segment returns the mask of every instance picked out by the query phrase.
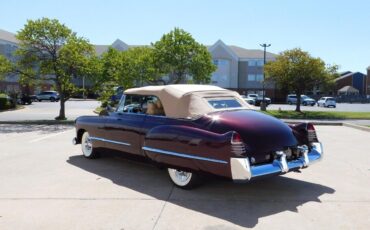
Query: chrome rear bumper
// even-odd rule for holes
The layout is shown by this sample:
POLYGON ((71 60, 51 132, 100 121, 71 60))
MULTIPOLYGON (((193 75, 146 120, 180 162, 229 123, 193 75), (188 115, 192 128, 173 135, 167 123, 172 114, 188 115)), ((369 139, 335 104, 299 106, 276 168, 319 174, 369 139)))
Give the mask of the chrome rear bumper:
POLYGON ((260 165, 256 166, 251 166, 248 158, 232 158, 230 159, 232 179, 235 181, 248 181, 253 178, 273 174, 280 174, 285 173, 299 169, 307 167, 312 164, 318 161, 322 158, 323 154, 323 150, 321 142, 313 143, 313 147, 310 152, 307 151, 302 154, 302 156, 295 160, 287 161, 285 154, 281 155, 280 159, 276 160, 269 164, 260 165))

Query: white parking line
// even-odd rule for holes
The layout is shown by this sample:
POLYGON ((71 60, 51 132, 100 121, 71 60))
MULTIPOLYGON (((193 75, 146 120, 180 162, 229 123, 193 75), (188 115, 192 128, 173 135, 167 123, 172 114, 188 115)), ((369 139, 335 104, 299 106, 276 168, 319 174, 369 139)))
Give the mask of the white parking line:
POLYGON ((34 139, 30 141, 29 142, 29 143, 33 143, 38 142, 45 139, 57 136, 61 134, 62 134, 72 131, 70 130, 66 130, 61 132, 53 134, 52 134, 38 138, 34 139))

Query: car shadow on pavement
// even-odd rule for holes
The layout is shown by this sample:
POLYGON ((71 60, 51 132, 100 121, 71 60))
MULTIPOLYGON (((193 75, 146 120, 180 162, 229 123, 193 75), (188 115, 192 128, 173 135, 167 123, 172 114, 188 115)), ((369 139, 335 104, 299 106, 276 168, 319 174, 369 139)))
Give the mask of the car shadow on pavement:
POLYGON ((0 124, 0 133, 17 133, 36 132, 40 132, 41 134, 45 134, 59 132, 74 128, 72 126, 60 125, 37 125, 11 124, 0 124))
MULTIPOLYGON (((325 194, 332 194, 336 191, 329 187, 314 183, 289 178, 282 176, 267 178, 244 184, 236 184, 230 181, 213 178, 208 178, 205 184, 201 187, 190 190, 183 190, 173 186, 168 177, 165 170, 159 170, 150 164, 129 160, 116 155, 106 156, 93 160, 87 159, 80 155, 73 155, 66 161, 70 164, 97 175, 97 179, 102 177, 110 180, 116 184, 149 196, 207 215, 222 219, 237 225, 244 227, 253 227, 257 225, 260 218, 272 215, 286 211, 298 212, 298 207, 309 202, 321 202, 319 197, 325 194)), ((223 227, 221 226, 209 226, 212 228, 223 227)), ((180 218, 176 214, 173 218, 180 218)))

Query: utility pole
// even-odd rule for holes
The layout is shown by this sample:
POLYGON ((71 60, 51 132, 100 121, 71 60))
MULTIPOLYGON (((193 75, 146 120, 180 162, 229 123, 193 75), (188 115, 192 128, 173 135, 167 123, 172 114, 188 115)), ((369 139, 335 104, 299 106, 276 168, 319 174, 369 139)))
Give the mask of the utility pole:
MULTIPOLYGON (((263 76, 262 89, 263 93, 262 97, 262 101, 260 105, 260 107, 262 111, 266 111, 265 93, 265 72, 263 68, 263 76)), ((264 43, 259 45, 264 48, 264 67, 266 63, 266 48, 271 46, 271 44, 268 44, 264 43)))

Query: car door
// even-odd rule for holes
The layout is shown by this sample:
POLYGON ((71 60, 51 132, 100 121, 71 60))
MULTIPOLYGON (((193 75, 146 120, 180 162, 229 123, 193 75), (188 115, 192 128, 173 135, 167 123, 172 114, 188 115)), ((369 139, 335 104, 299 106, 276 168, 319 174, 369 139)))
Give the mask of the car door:
POLYGON ((136 95, 130 95, 122 98, 120 102, 118 107, 116 111, 107 116, 104 127, 105 133, 104 138, 106 143, 106 147, 111 149, 129 153, 134 154, 141 154, 141 145, 140 141, 142 134, 143 136, 142 129, 143 123, 146 115, 142 113, 139 108, 136 110, 132 109, 133 104, 140 106, 140 97, 136 95), (134 99, 131 97, 137 97, 134 99))

